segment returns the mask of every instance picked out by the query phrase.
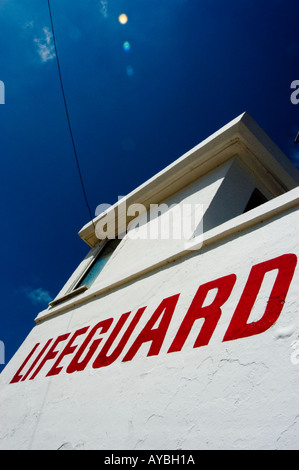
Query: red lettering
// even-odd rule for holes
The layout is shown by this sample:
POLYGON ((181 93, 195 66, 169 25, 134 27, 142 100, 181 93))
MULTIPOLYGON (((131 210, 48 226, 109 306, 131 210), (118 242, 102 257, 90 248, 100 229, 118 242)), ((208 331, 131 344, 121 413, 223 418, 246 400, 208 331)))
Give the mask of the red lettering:
POLYGON ((58 375, 64 367, 58 367, 58 366, 63 358, 64 357, 71 354, 75 351, 78 346, 78 345, 73 346, 73 343, 75 339, 79 336, 83 334, 88 330, 89 326, 87 326, 76 331, 69 341, 53 366, 48 373, 47 376, 58 375))
POLYGON ((144 311, 147 308, 145 307, 138 309, 138 310, 132 321, 123 336, 118 345, 112 353, 108 356, 107 354, 116 337, 126 321, 127 318, 131 312, 123 314, 116 325, 114 329, 95 360, 93 364, 93 368, 98 368, 107 366, 114 362, 119 356, 123 350, 133 331, 144 311))
POLYGON ((102 334, 106 333, 110 327, 113 322, 113 318, 109 318, 100 322, 94 326, 79 349, 67 368, 67 373, 71 373, 84 370, 103 338, 95 339, 89 348, 87 353, 80 363, 80 359, 83 353, 87 347, 89 343, 94 336, 96 332, 100 329, 102 334))
POLYGON ((60 335, 55 341, 54 343, 49 350, 46 355, 41 362, 29 380, 30 380, 34 379, 44 365, 47 361, 55 358, 59 351, 56 351, 55 349, 57 345, 61 342, 66 340, 70 334, 71 333, 67 333, 67 334, 60 335))
POLYGON ((235 273, 201 285, 198 289, 186 315, 167 353, 179 351, 181 350, 188 336, 195 321, 201 318, 205 319, 198 336, 193 347, 195 348, 206 345, 208 344, 222 313, 221 308, 230 295, 236 280, 236 276, 235 273), (211 304, 203 307, 204 300, 211 289, 218 289, 216 296, 211 304))
POLYGON ((284 305, 286 296, 294 273, 297 262, 297 257, 293 254, 287 254, 253 266, 250 272, 248 279, 241 297, 225 335, 223 341, 229 341, 258 334, 263 332, 270 328, 277 320, 281 312, 284 305), (247 323, 248 319, 261 287, 266 272, 278 269, 278 273, 271 292, 267 306, 262 318, 255 322, 247 323))
POLYGON ((49 339, 31 366, 23 378, 22 381, 25 381, 26 379, 30 374, 35 367, 37 363, 38 363, 40 359, 43 355, 46 350, 53 339, 49 339))
POLYGON ((165 336, 171 320, 180 294, 178 294, 163 300, 150 319, 136 339, 131 347, 123 359, 123 363, 124 362, 132 360, 135 355, 143 343, 151 341, 152 343, 149 350, 147 356, 158 355, 162 346, 165 336), (161 315, 162 315, 159 326, 157 328, 153 328, 153 327, 161 315))
POLYGON ((37 343, 33 348, 26 358, 24 362, 23 362, 21 366, 16 373, 10 383, 14 383, 19 382, 22 378, 23 376, 19 374, 23 369, 34 353, 36 349, 37 349, 40 343, 37 343))
MULTIPOLYGON (((244 289, 224 337, 222 341, 229 341, 258 334, 267 330, 276 322, 280 315, 297 265, 297 258, 295 254, 286 254, 258 264, 252 267, 244 289), (262 287, 266 273, 277 270, 267 305, 259 320, 248 322, 251 313, 262 287)), ((64 348, 60 353, 56 349, 57 345, 69 337, 70 333, 59 336, 47 350, 53 339, 48 340, 24 375, 21 373, 25 368, 41 343, 35 345, 12 379, 10 383, 34 379, 47 361, 57 358, 46 376, 51 376, 59 374, 63 368, 61 362, 65 356, 71 355, 76 351, 75 355, 66 369, 67 373, 84 370, 102 341, 102 335, 94 339, 95 334, 103 335, 109 330, 114 320, 110 318, 96 324, 90 331, 80 347, 74 343, 77 337, 86 333, 90 327, 80 328, 73 334, 64 348)), ((181 351, 196 321, 203 318, 202 325, 193 346, 195 348, 207 345, 211 338, 221 316, 223 306, 228 299, 237 279, 235 273, 204 284, 199 287, 167 353, 181 351), (213 301, 206 305, 208 293, 214 289, 217 291, 213 301)), ((131 361, 144 343, 151 342, 147 356, 154 356, 159 354, 175 310, 180 294, 176 294, 163 300, 132 344, 122 361, 131 361)), ((123 313, 120 317, 104 345, 93 362, 93 368, 105 367, 113 363, 120 355, 124 349, 142 315, 147 307, 143 307, 138 309, 132 320, 112 352, 110 350, 132 312, 123 313)))

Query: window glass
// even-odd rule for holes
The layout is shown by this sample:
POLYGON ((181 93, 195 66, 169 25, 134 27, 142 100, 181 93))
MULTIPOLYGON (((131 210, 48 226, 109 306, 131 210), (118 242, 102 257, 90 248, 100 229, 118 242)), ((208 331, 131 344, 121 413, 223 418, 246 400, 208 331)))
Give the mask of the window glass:
POLYGON ((244 213, 249 211, 267 202, 267 198, 256 188, 253 192, 244 210, 244 213))
POLYGON ((114 239, 112 240, 108 240, 105 245, 96 258, 91 266, 80 281, 76 286, 76 288, 86 285, 89 287, 93 284, 96 279, 108 261, 121 240, 119 239, 114 239))

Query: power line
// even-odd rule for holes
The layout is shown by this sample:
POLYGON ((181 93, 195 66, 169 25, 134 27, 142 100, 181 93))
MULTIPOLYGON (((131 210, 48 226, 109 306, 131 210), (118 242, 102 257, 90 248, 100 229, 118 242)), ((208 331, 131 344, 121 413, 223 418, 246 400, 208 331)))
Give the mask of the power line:
POLYGON ((90 207, 89 205, 87 196, 80 167, 76 149, 75 143, 71 126, 69 114, 63 85, 60 64, 57 49, 55 35, 52 15, 50 3, 50 0, 48 0, 48 6, 51 25, 53 40, 56 57, 56 59, 61 88, 64 103, 66 114, 69 129, 73 148, 77 167, 81 184, 85 202, 89 212, 89 215, 93 225, 94 225, 90 207))

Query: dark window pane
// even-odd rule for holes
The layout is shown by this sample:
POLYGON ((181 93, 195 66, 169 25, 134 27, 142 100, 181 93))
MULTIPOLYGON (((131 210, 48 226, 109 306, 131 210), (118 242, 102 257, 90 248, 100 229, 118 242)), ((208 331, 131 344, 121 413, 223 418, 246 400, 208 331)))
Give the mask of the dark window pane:
POLYGON ((244 213, 249 211, 267 202, 267 198, 257 189, 255 189, 252 194, 244 210, 244 213))

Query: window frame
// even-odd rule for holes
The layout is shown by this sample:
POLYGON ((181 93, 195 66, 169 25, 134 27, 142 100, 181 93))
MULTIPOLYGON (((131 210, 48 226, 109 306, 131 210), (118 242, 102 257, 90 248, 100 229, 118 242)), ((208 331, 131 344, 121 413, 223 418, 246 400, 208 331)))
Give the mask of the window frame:
MULTIPOLYGON (((91 249, 72 275, 67 282, 63 288, 56 297, 56 298, 49 302, 49 307, 54 307, 59 304, 79 295, 83 293, 91 287, 84 285, 77 287, 84 277, 92 267, 95 262, 100 254, 104 249, 109 242, 114 239, 106 239, 104 240, 100 240, 97 245, 92 248, 91 249)), ((108 260, 103 269, 108 265, 118 249, 122 241, 120 238, 119 243, 111 254, 110 258, 108 260)))
POLYGON ((91 286, 85 285, 80 286, 81 282, 83 281, 84 277, 88 275, 89 271, 91 271, 93 267, 101 256, 101 254, 109 244, 110 243, 116 240, 119 240, 119 242, 115 248, 112 251, 107 261, 102 268, 98 274, 95 279, 100 275, 102 271, 109 263, 112 257, 115 253, 117 249, 121 242, 121 239, 116 238, 114 239, 106 239, 101 242, 99 247, 93 255, 91 262, 85 268, 81 275, 77 280, 74 287, 73 286, 73 291, 85 286, 88 290, 92 285, 95 281, 91 284, 91 286))

